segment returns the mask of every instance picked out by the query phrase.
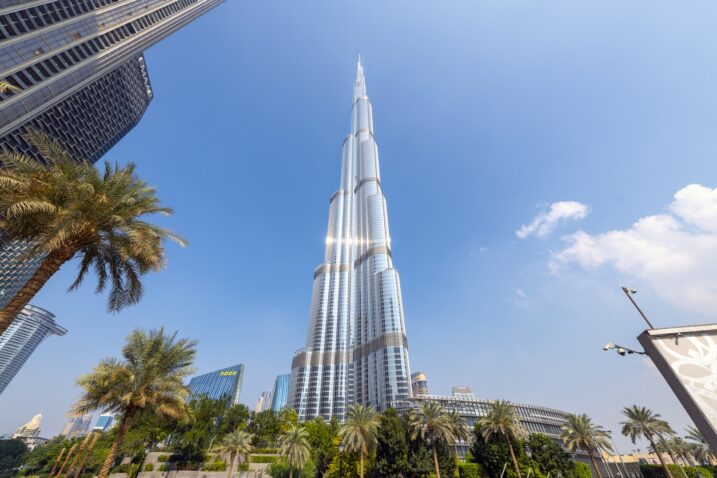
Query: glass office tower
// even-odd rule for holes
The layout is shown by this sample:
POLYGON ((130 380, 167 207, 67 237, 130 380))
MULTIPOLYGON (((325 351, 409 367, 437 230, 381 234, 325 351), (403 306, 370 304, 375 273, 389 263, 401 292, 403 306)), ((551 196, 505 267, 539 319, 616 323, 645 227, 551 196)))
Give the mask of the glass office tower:
POLYGON ((363 68, 359 60, 353 94, 351 133, 344 139, 340 188, 331 196, 324 262, 315 271, 309 324, 306 347, 294 354, 289 404, 296 409, 301 420, 336 417, 343 420, 347 405, 354 402, 369 405, 380 411, 385 409, 391 401, 411 397, 409 361, 399 277, 393 265, 386 204, 380 178, 378 150, 374 135, 371 103, 367 96, 363 68))
POLYGON ((67 331, 54 322, 55 315, 38 307, 27 305, 17 318, 0 337, 0 394, 6 387, 42 341, 50 335, 64 335, 67 331))
POLYGON ((271 395, 272 399, 271 408, 274 412, 279 412, 287 406, 289 390, 291 379, 291 374, 281 374, 276 377, 273 389, 271 395))
POLYGON ((212 399, 226 399, 229 405, 233 405, 239 403, 244 371, 244 364, 236 365, 198 376, 192 378, 189 383, 190 394, 189 399, 195 398, 204 395, 212 399))

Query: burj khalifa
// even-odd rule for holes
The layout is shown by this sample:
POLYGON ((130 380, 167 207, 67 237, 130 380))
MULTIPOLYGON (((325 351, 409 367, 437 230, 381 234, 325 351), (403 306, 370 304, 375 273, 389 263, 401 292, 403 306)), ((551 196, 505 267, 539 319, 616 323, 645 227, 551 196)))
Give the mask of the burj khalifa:
POLYGON ((318 417, 343 419, 348 405, 358 403, 370 406, 379 411, 386 409, 392 402, 411 397, 409 359, 399 275, 393 264, 386 202, 383 192, 379 167, 378 147, 375 141, 371 103, 367 95, 363 67, 359 58, 353 90, 351 132, 343 140, 341 179, 339 189, 331 195, 324 261, 314 271, 312 297, 306 347, 296 352, 292 362, 292 377, 288 405, 294 408, 302 421, 318 417))

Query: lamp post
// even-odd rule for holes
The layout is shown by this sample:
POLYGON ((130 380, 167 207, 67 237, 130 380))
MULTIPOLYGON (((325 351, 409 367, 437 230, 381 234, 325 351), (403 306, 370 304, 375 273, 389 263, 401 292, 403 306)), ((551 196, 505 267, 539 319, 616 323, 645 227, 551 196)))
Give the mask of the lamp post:
POLYGON ((647 324, 650 330, 655 328, 650 321, 641 309, 633 298, 633 294, 637 293, 637 290, 633 289, 629 289, 623 286, 621 289, 625 294, 640 314, 647 324))
POLYGON ((618 450, 612 436, 612 431, 608 430, 607 432, 608 432, 613 448, 618 455, 619 458, 623 468, 624 476, 625 478, 629 478, 628 472, 622 456, 618 450))

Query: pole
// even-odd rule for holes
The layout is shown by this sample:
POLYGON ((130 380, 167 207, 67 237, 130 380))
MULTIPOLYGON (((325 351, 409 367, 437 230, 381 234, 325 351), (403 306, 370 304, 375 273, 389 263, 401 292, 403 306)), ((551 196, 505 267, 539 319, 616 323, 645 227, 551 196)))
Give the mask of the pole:
POLYGON ((63 447, 60 453, 56 459, 52 469, 48 477, 52 477, 55 472, 58 465, 64 454, 67 448, 63 447))
POLYGON ((61 476, 64 469, 70 457, 77 446, 77 442, 73 444, 65 458, 58 472, 59 473, 55 476, 59 477, 61 476))
POLYGON ((613 447, 618 456, 623 467, 623 470, 625 474, 624 478, 629 478, 629 475, 626 466, 622 457, 622 456, 619 451, 618 451, 613 438, 612 439, 612 434, 610 431, 610 439, 613 445, 613 447))
POLYGON ((637 310, 648 325, 649 329, 653 329, 655 328, 641 309, 633 298, 630 290, 623 286, 622 289, 623 291, 632 303, 637 310))
POLYGON ((688 478, 686 473, 684 470, 683 466, 681 466, 677 460, 677 459, 668 443, 664 438, 664 436, 660 434, 659 436, 661 441, 668 451, 668 453, 670 456, 675 465, 679 468, 683 476, 683 478, 688 478))
POLYGON ((505 472, 507 467, 507 461, 504 465, 503 469, 501 473, 500 478, 503 478, 505 472))
POLYGON ((88 447, 84 457, 80 464, 75 473, 74 478, 79 478, 80 475, 85 466, 88 459, 101 433, 91 433, 91 435, 94 435, 88 447))

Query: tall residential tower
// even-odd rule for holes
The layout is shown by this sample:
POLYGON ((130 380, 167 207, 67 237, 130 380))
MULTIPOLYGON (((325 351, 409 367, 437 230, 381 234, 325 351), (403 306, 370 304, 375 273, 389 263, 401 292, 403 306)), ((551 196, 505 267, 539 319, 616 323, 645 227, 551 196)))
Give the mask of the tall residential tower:
POLYGON ((331 197, 324 261, 314 272, 313 290, 306 347, 295 354, 293 360, 289 405, 296 409, 301 421, 318 417, 343 419, 348 405, 354 403, 369 405, 378 410, 384 410, 392 401, 411 397, 408 350, 398 272, 393 268, 387 210, 380 177, 378 151, 373 128, 372 107, 367 95, 363 68, 359 59, 353 91, 351 133, 344 139, 340 187, 331 197))

